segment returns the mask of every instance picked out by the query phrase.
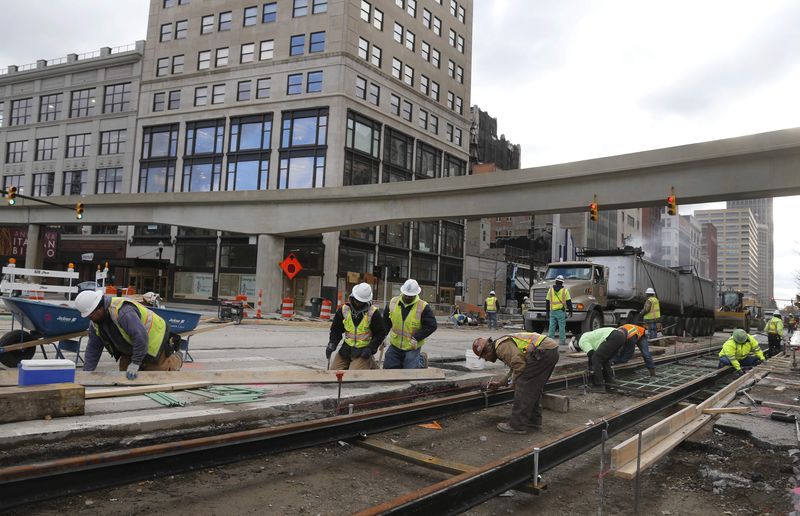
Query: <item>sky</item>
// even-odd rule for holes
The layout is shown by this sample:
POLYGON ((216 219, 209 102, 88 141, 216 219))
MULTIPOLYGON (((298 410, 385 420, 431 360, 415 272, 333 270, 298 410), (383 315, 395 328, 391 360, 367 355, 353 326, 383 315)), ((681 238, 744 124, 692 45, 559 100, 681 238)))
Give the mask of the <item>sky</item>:
MULTIPOLYGON (((498 132, 522 146, 522 165, 526 167, 579 160, 800 126, 800 36, 800 2, 793 0, 673 0, 653 3, 639 0, 474 0, 472 102, 498 119, 498 132)), ((0 67, 95 50, 103 46, 120 46, 145 37, 149 0, 0 0, 0 10, 7 21, 0 39, 0 67)), ((792 278, 800 266, 800 235, 796 210, 800 196, 775 199, 775 298, 789 299, 798 291, 792 278)), ((691 213, 692 206, 681 206, 681 213, 691 213)))

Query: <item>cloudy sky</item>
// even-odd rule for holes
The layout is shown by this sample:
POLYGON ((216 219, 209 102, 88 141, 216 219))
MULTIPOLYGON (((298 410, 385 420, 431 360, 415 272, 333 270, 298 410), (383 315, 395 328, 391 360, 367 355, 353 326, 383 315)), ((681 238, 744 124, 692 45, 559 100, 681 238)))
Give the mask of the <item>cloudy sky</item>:
MULTIPOLYGON (((793 0, 675 0, 655 2, 636 0, 475 0, 472 101, 498 119, 499 132, 522 147, 523 166, 534 166, 637 151, 800 126, 800 36, 800 2, 793 0)), ((145 37, 149 0, 0 0, 0 11, 7 22, 0 40, 0 67, 125 44, 145 37)), ((800 233, 789 226, 800 220, 792 207, 800 202, 800 196, 775 200, 775 298, 791 298, 796 290, 791 273, 800 267, 800 233)), ((682 213, 690 212, 692 207, 682 207, 682 213)))

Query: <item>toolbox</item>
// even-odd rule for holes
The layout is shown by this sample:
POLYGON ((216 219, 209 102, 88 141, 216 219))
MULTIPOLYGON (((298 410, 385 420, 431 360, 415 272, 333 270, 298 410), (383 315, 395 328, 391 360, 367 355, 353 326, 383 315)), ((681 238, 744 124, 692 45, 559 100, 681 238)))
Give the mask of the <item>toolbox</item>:
POLYGON ((75 364, 72 360, 64 359, 47 360, 41 359, 34 359, 30 360, 22 360, 19 367, 18 386, 25 386, 58 383, 73 383, 75 380, 75 364))

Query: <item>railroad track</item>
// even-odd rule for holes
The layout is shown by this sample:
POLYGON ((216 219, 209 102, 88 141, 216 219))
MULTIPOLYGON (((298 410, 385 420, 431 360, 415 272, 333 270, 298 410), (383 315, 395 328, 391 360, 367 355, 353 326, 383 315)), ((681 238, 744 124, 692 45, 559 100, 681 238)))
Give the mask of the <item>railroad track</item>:
MULTIPOLYGON (((230 433, 122 450, 85 455, 23 465, 0 468, 0 510, 29 503, 232 463, 263 455, 280 453, 337 441, 354 441, 366 436, 505 403, 513 400, 513 392, 507 389, 494 392, 472 392, 436 399, 304 422, 230 433)), ((723 369, 709 372, 694 380, 656 395, 619 412, 606 415, 603 422, 566 432, 534 449, 528 449, 410 494, 366 512, 372 514, 458 513, 509 489, 531 480, 538 462, 538 472, 544 472, 599 445, 605 431, 608 438, 627 429, 692 395, 709 388, 730 371, 723 369)), ((553 378, 545 387, 548 392, 582 384, 585 377, 580 373, 553 378)), ((710 351, 704 350, 659 357, 655 363, 664 364, 689 359, 710 351)), ((641 363, 614 368, 618 371, 630 371, 641 368, 641 363)), ((454 473, 459 469, 439 468, 454 473)))

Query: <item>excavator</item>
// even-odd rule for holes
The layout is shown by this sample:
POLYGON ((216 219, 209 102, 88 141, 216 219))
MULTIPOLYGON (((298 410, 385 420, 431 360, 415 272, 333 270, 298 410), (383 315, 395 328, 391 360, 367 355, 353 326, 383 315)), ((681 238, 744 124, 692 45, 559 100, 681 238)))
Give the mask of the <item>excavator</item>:
POLYGON ((739 291, 721 291, 719 297, 719 307, 715 313, 715 330, 719 331, 726 329, 741 328, 749 331, 753 325, 758 329, 763 329, 765 323, 762 306, 754 299, 749 298, 745 298, 743 293, 739 291))

